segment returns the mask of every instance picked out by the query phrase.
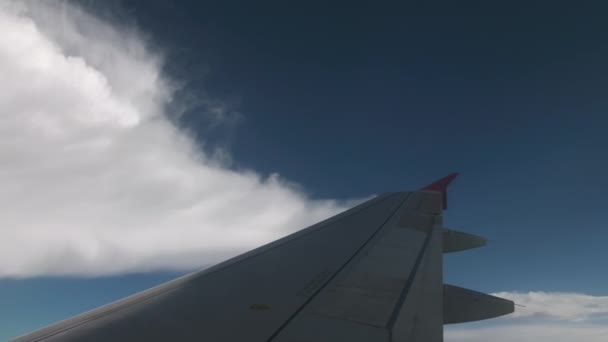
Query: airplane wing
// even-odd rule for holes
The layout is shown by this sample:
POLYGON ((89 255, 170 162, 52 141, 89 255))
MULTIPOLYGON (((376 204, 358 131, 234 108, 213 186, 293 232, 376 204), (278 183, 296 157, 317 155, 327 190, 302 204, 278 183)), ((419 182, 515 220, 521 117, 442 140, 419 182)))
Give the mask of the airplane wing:
POLYGON ((442 276, 442 254, 485 245, 484 238, 445 229, 442 222, 442 211, 447 205, 446 187, 457 175, 452 174, 418 191, 385 193, 349 210, 291 235, 204 270, 177 279, 15 339, 14 342, 89 341, 240 341, 306 342, 319 341, 416 341, 435 342, 443 340, 443 324, 463 322, 494 317, 514 312, 513 302, 443 283, 442 276))

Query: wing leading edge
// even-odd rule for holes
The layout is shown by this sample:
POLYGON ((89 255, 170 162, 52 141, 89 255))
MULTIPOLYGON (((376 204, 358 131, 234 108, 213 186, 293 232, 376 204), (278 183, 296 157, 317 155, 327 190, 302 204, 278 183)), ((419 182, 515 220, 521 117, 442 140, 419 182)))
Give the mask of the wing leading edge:
POLYGON ((208 341, 334 341, 338 340, 363 341, 443 341, 443 324, 489 318, 513 312, 513 302, 444 284, 442 280, 442 253, 481 246, 480 238, 464 233, 447 234, 443 226, 441 213, 445 203, 447 185, 457 176, 453 174, 418 191, 386 193, 338 215, 274 242, 209 268, 161 285, 13 340, 14 342, 55 341, 203 340, 208 341))

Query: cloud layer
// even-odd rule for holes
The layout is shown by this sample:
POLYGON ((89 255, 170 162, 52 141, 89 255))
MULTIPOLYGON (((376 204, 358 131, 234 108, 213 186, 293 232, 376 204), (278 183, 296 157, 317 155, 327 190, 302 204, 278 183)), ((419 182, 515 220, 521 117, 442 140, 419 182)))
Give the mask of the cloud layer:
POLYGON ((525 293, 513 292, 500 292, 493 295, 509 299, 522 306, 517 308, 516 312, 510 316, 512 319, 532 317, 571 322, 587 322, 597 318, 603 317, 608 318, 608 296, 594 296, 577 293, 549 292, 538 291, 525 293))
MULTIPOLYGON (((200 144, 172 124, 166 108, 173 107, 174 84, 162 73, 163 60, 133 28, 112 25, 64 1, 1 1, 0 6, 0 73, 4 86, 0 96, 0 254, 0 277, 26 277, 48 275, 99 275, 165 269, 189 269, 211 264, 284 235, 343 210, 349 205, 327 200, 312 200, 276 175, 264 177, 251 171, 235 171, 223 164, 222 159, 203 152, 200 144)), ((221 120, 221 107, 214 106, 209 113, 221 120)))
POLYGON ((444 342, 486 342, 490 341, 495 342, 567 342, 577 341, 594 342, 604 342, 608 340, 608 326, 605 324, 566 325, 554 323, 555 324, 533 324, 505 325, 490 327, 482 327, 466 329, 451 329, 446 332, 444 342))
POLYGON ((445 342, 457 342, 463 341, 473 342, 480 341, 506 342, 518 341, 555 342, 570 341, 603 342, 608 341, 608 296, 594 296, 576 293, 544 292, 530 292, 526 293, 512 292, 501 292, 494 295, 510 299, 523 306, 517 307, 514 314, 493 321, 450 326, 446 329, 445 342))

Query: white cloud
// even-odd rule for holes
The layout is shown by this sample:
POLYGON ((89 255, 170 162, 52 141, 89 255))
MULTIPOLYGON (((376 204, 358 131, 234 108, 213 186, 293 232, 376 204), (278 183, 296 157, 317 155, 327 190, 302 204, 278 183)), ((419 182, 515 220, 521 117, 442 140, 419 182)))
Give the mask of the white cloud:
POLYGON ((608 341, 608 325, 571 325, 549 324, 531 324, 527 325, 523 324, 517 325, 513 324, 504 326, 484 327, 473 329, 448 329, 445 334, 444 342, 520 342, 524 341, 543 342, 570 342, 574 341, 595 342, 604 342, 608 341))
POLYGON ((608 296, 594 296, 577 293, 549 292, 533 292, 524 293, 514 292, 500 292, 492 295, 509 299, 520 305, 511 317, 518 318, 535 317, 566 321, 578 322, 587 321, 599 316, 605 315, 608 316, 608 296))
MULTIPOLYGON (((148 48, 144 39, 132 28, 110 25, 67 2, 51 1, 5 1, 0 2, 0 73, 3 85, 0 97, 0 277, 25 277, 56 274, 95 275, 162 269, 190 269, 213 263, 279 237, 343 210, 349 205, 327 200, 312 200, 276 175, 265 178, 254 172, 230 170, 219 158, 205 154, 193 139, 172 124, 166 114, 173 93, 172 84, 162 73, 162 57, 148 48)), ((208 110, 215 116, 219 105, 208 110)))
POLYGON ((526 293, 512 292, 501 292, 494 295, 513 300, 524 307, 516 307, 516 312, 512 315, 486 322, 482 322, 447 326, 445 333, 445 342, 452 342, 466 341, 470 342, 483 341, 506 342, 518 341, 555 342, 568 341, 603 342, 608 341, 608 296, 594 296, 576 293, 544 292, 530 292, 526 293))

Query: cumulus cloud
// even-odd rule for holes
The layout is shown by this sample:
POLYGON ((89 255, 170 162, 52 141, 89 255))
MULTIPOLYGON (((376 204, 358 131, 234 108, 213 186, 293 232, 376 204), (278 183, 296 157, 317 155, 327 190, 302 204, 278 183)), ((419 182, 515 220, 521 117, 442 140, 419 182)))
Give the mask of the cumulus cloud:
MULTIPOLYGON (((200 144, 171 123, 168 111, 174 103, 175 83, 163 74, 163 60, 160 54, 151 50, 142 35, 132 28, 108 23, 66 1, 4 1, 0 2, 0 73, 3 85, 0 99, 0 277, 25 277, 47 275, 97 275, 165 269, 189 269, 211 264, 284 235, 341 211, 351 204, 328 200, 313 200, 275 175, 265 177, 252 171, 237 171, 226 166, 223 158, 204 152, 200 144)), ((212 116, 223 117, 216 102, 206 99, 212 116)))
POLYGON ((486 341, 504 342, 511 341, 522 341, 553 342, 570 341, 603 342, 608 340, 608 296, 594 296, 577 293, 545 292, 530 292, 526 293, 512 292, 501 292, 494 295, 510 299, 523 306, 518 306, 514 314, 492 321, 448 326, 445 332, 445 342, 452 342, 469 341, 467 342, 486 341))

